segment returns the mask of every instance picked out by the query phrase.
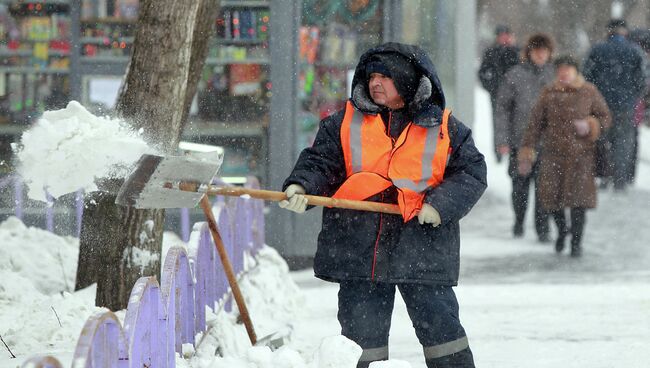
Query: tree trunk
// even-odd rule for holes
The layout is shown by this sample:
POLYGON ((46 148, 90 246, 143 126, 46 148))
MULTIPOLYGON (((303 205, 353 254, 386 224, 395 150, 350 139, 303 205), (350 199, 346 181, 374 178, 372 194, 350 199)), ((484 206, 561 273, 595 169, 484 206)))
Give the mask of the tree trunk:
POLYGON ((204 63, 208 54, 212 35, 215 34, 214 24, 219 12, 219 0, 202 0, 198 12, 199 15, 196 22, 192 44, 192 51, 188 82, 188 92, 186 95, 185 107, 182 119, 183 128, 185 126, 193 98, 196 95, 198 83, 202 75, 204 68, 204 63))
MULTIPOLYGON (((117 113, 135 127, 144 129, 145 136, 150 143, 166 153, 174 152, 178 145, 192 97, 195 93, 200 71, 195 77, 191 71, 202 70, 215 13, 205 9, 216 8, 216 0, 145 0, 140 2, 138 24, 130 64, 116 104, 117 113)), ((164 210, 141 210, 114 205, 115 195, 121 183, 119 179, 104 182, 103 192, 94 192, 88 196, 82 223, 76 290, 97 282, 96 306, 103 306, 115 311, 126 308, 131 288, 139 277, 146 275, 160 275, 164 210)))

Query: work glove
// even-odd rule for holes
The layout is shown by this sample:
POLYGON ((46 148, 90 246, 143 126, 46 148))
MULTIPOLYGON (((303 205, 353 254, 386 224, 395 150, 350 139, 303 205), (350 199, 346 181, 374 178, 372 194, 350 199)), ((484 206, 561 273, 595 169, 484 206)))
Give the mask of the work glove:
POLYGON ((287 200, 283 200, 278 203, 279 207, 298 213, 302 213, 305 212, 307 205, 307 199, 304 195, 306 190, 300 185, 296 184, 290 184, 284 192, 287 196, 287 200))
POLYGON ((418 214, 418 220, 421 225, 426 224, 430 224, 434 227, 441 225, 441 220, 439 212, 435 208, 430 205, 425 203, 420 210, 418 214))

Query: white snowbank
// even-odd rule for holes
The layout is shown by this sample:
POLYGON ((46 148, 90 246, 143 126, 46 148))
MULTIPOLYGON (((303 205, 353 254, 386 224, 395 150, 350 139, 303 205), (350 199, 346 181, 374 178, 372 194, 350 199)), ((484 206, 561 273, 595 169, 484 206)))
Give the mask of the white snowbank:
POLYGON ((28 186, 28 194, 31 199, 46 201, 45 188, 54 198, 81 189, 88 191, 97 190, 95 178, 109 178, 125 176, 133 163, 144 153, 156 153, 143 139, 141 131, 136 132, 125 122, 107 117, 96 117, 75 101, 71 101, 64 110, 46 111, 40 119, 28 130, 23 133, 20 144, 16 149, 19 162, 19 172, 28 186))
POLYGON ((10 300, 17 301, 23 296, 33 295, 25 290, 33 290, 42 295, 50 295, 65 291, 72 291, 74 285, 79 247, 78 239, 70 237, 61 237, 41 229, 32 227, 28 228, 17 217, 11 217, 0 224, 0 272, 5 274, 0 285, 0 301, 10 300), (20 282, 6 282, 8 277, 23 280, 20 282))
POLYGON ((0 333, 14 354, 25 358, 36 352, 72 351, 85 321, 89 316, 101 309, 94 307, 95 286, 73 293, 78 253, 78 240, 70 237, 61 237, 37 228, 27 228, 18 218, 13 217, 0 224, 0 301, 0 333))

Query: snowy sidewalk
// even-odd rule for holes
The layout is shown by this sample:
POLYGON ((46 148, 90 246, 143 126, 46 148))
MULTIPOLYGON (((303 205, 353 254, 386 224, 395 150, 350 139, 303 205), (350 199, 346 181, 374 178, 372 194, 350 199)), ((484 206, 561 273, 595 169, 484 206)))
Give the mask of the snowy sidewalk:
MULTIPOLYGON (((561 367, 565 368, 646 367, 650 357, 647 347, 650 340, 650 284, 637 283, 628 285, 610 284, 587 285, 565 284, 546 285, 525 283, 513 285, 507 284, 464 285, 456 289, 461 306, 461 318, 468 333, 477 366, 483 368, 561 367)), ((323 337, 340 333, 336 315, 336 285, 312 281, 311 271, 294 273, 294 278, 305 294, 311 319, 297 321, 293 346, 300 351, 314 351, 323 337)), ((403 303, 398 299, 393 317, 390 343, 391 359, 407 360, 414 368, 425 368, 420 346, 414 334, 403 303)))

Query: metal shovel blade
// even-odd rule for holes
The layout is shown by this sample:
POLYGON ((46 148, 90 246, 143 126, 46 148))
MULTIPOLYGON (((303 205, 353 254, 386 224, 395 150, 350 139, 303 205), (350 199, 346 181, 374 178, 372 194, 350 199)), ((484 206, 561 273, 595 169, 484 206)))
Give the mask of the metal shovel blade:
POLYGON ((141 209, 150 208, 160 209, 167 208, 191 208, 196 206, 204 193, 183 191, 164 187, 167 183, 190 182, 201 184, 210 184, 220 167, 222 156, 217 157, 217 160, 200 159, 189 156, 160 156, 143 154, 119 190, 115 203, 124 206, 130 206, 141 209))

